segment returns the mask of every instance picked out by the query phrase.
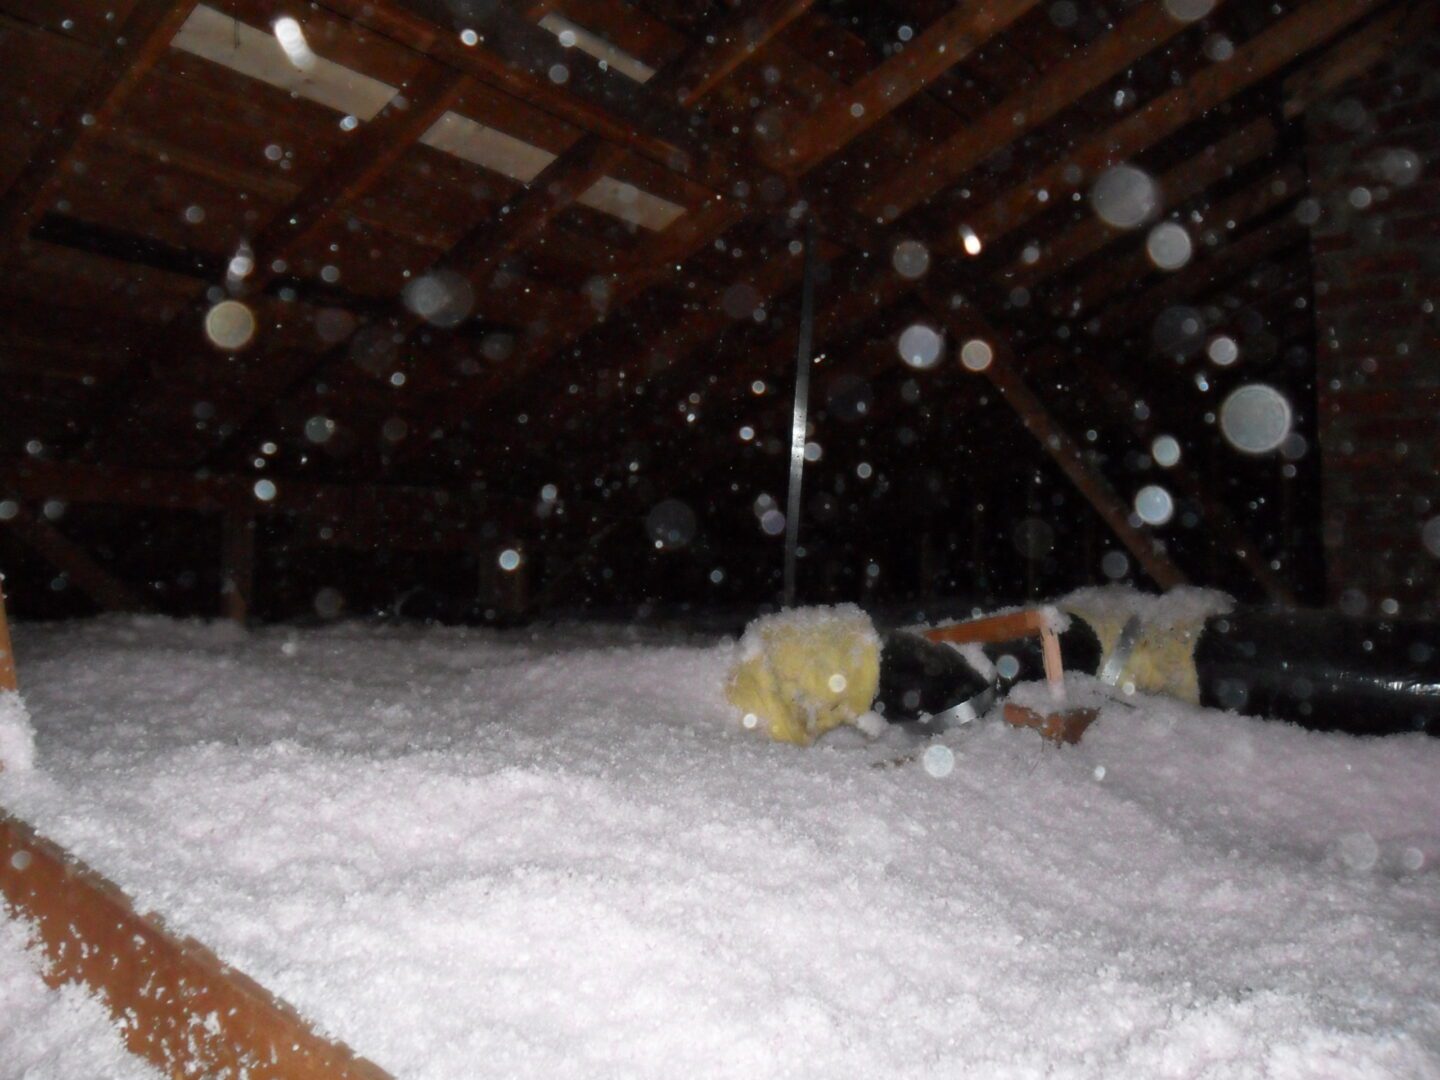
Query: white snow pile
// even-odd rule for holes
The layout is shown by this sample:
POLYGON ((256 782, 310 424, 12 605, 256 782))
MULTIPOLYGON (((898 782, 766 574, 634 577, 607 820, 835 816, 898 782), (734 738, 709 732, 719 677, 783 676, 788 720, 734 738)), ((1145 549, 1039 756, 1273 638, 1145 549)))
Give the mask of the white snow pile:
MULTIPOLYGON (((721 688, 736 645, 585 630, 528 635, 358 627, 254 633, 153 619, 16 628, 39 767, 0 773, 0 802, 291 1003, 319 1027, 402 1078, 564 1077, 1435 1078, 1440 1067, 1440 741, 1411 736, 1365 741, 1135 696, 1107 704, 1079 746, 1060 748, 992 719, 944 735, 954 768, 934 776, 895 727, 873 742, 846 728, 806 750, 774 743, 736 724, 721 688)), ((92 1056, 111 1053, 114 1038, 66 1018, 75 997, 34 989, 13 923, 0 940, 0 1075, 17 1076, 63 1032, 92 1056)), ((121 1075, 80 1055, 35 1076, 121 1075)))

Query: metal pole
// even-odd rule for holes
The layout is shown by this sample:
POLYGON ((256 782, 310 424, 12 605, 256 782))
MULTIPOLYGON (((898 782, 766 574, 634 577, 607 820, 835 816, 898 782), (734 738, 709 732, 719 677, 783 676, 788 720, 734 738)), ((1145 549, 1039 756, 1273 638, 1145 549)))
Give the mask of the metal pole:
POLYGON ((807 221, 805 234, 802 294, 792 426, 789 486, 787 503, 784 578, 784 606, 793 608, 796 598, 797 560, 803 474, 808 416, 808 392, 814 333, 815 227, 813 217, 807 221))

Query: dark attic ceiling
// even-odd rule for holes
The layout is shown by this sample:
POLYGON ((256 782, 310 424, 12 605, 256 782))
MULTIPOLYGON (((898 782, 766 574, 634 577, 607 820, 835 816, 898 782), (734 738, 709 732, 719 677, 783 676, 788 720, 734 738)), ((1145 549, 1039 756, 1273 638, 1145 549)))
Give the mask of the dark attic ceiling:
POLYGON ((884 544, 875 520, 962 532, 990 513, 1009 532, 1066 504, 1099 550, 1112 546, 1160 585, 1203 576, 1280 600, 1306 590, 1292 516, 1250 512, 1279 499, 1275 470, 1217 460, 1213 405, 1232 373, 1192 361, 1219 337, 1270 363, 1305 432, 1313 397, 1302 117, 1306 107, 1380 60, 1431 9, 1381 0, 1028 0, 679 3, 674 0, 251 0, 0 1, 0 378, 0 477, 15 497, 210 512, 320 514, 312 533, 465 545, 444 532, 552 546, 567 567, 624 524, 680 503, 700 546, 758 552, 766 501, 783 500, 804 235, 813 224, 817 253, 814 521, 884 544), (1185 450, 1166 488, 1196 528, 1159 544, 1131 509, 1153 439, 1165 435, 1185 450), (1185 251, 1155 254, 1151 220, 1174 220, 1185 251), (1100 213, 1097 179, 1121 164, 1110 212, 1100 213), (1139 200, 1147 228, 1121 227, 1139 200))

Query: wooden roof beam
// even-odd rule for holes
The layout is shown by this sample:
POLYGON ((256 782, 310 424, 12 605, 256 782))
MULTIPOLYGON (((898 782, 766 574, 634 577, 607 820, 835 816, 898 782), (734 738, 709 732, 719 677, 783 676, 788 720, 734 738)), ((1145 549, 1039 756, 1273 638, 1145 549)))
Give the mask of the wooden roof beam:
POLYGON ((1308 230, 1286 215, 1229 242, 1207 258, 1195 258, 1185 267, 1141 294, 1116 302, 1086 323, 1085 331, 1096 338, 1116 338, 1132 333, 1168 306, 1194 298, 1245 272, 1262 260, 1285 248, 1308 239, 1308 230))
MULTIPOLYGON (((1253 221, 1280 206, 1293 201, 1308 188, 1308 179, 1302 164, 1293 162, 1285 164, 1217 204, 1200 211, 1200 222, 1187 224, 1195 235, 1192 262, 1225 253, 1224 244, 1253 221), (1219 233, 1219 247, 1206 246, 1205 234, 1219 233)), ((1151 260, 1142 237, 1133 236, 1125 254, 1116 253, 1082 279, 1049 298, 1047 308, 1056 318, 1076 318, 1104 303, 1113 295, 1121 295, 1161 273, 1151 260)))
MULTIPOLYGON (((1272 601, 1288 607, 1294 607, 1298 601, 1293 590, 1264 557, 1258 545, 1253 542, 1222 500, 1183 460, 1168 468, 1167 474, 1184 494, 1200 505, 1210 536, 1225 545, 1231 553, 1245 568, 1272 601)), ((1132 430, 1145 443, 1161 431, 1152 413, 1140 414, 1131 407, 1139 395, 1117 374, 1113 365, 1099 363, 1087 349, 1079 349, 1070 354, 1082 376, 1098 391, 1098 399, 1113 421, 1132 430)), ((1047 362, 1053 362, 1057 350, 1051 350, 1047 362)))
MULTIPOLYGON (((534 239, 561 213, 623 160, 626 149, 593 133, 582 136, 494 214, 468 231, 434 267, 461 273, 483 289, 499 263, 534 239)), ((815 0, 767 0, 753 9, 736 14, 711 36, 713 40, 695 48, 646 85, 646 94, 655 101, 673 98, 687 110, 806 10, 815 0)), ((728 224, 739 211, 717 203, 689 213, 649 243, 653 253, 620 282, 628 282, 633 275, 673 261, 673 246, 698 232, 700 244, 729 224, 715 225, 713 215, 728 224)), ((248 432, 258 408, 237 423, 233 435, 211 450, 206 460, 214 460, 239 436, 248 432)), ((287 396, 327 361, 328 354, 294 374, 282 396, 287 396)), ((419 318, 407 310, 402 317, 403 332, 408 336, 423 324, 419 318)))
POLYGON ((1025 427, 1152 579, 1164 589, 1188 583, 1188 578, 1165 552, 1163 545, 1147 532, 1131 524, 1131 510, 1097 468, 1087 460, 1083 448, 1043 404, 1019 372, 1005 339, 971 305, 959 310, 928 284, 922 291, 935 318, 961 340, 980 336, 992 349, 992 359, 983 372, 1025 427))
POLYGON ((122 105, 169 48, 169 42, 196 4, 196 0, 137 0, 87 78, 50 130, 30 152, 29 162, 0 199, 0 242, 20 240, 26 235, 85 133, 107 129, 122 105))
MULTIPOLYGON (((1268 117, 1261 117, 1222 138, 1159 178, 1160 212, 1168 212, 1199 196, 1233 171, 1261 158, 1275 149, 1278 134, 1275 124, 1268 117)), ((1039 255, 1033 263, 1016 262, 1004 279, 1007 286, 1031 289, 1114 243, 1132 235, 1108 225, 1097 216, 1087 216, 1054 239, 1038 245, 1039 255)))
POLYGON ((463 26, 447 27, 453 20, 446 6, 433 2, 423 5, 434 17, 427 17, 394 0, 317 0, 319 6, 360 26, 516 96, 608 141, 625 146, 671 169, 684 172, 696 156, 687 127, 679 111, 641 92, 639 86, 617 72, 602 72, 595 61, 560 45, 556 37, 513 11, 507 3, 476 5, 476 16, 463 26), (466 45, 459 32, 471 29, 478 35, 476 45, 466 45), (566 72, 563 82, 557 82, 550 73, 558 66, 566 72))
POLYGON ((1007 98, 976 121, 924 153, 919 160, 895 169, 890 179, 873 188, 863 196, 856 209, 866 216, 894 220, 940 191, 954 185, 995 152, 1069 108, 1084 95, 1095 90, 1188 27, 1170 15, 1162 3, 1143 3, 1113 30, 1046 72, 1042 77, 1007 98))
POLYGON ((35 515, 22 504, 14 515, 0 525, 64 573, 66 577, 94 600, 105 611, 144 611, 150 608, 138 594, 107 569, 94 560, 86 551, 43 518, 35 515))
MULTIPOLYGON (((1214 108, 1265 79, 1384 4, 1384 0, 1311 0, 1239 47, 1229 61, 1201 69, 1184 84, 1152 100, 1138 110, 1027 178, 965 221, 985 245, 1015 230, 1070 194, 1082 190, 1104 168, 1127 161, 1205 115, 1214 108)), ((961 254, 962 238, 953 231, 939 237, 939 255, 961 254)))
MULTIPOLYGON (((941 17, 911 46, 882 63, 852 89, 839 92, 802 122, 791 141, 800 148, 791 165, 792 178, 803 176, 924 89, 1034 5, 1037 0, 1001 0, 997 3, 970 5, 941 17)), ((596 322, 578 311, 576 321, 545 338, 532 352, 533 359, 524 382, 532 384, 541 379, 548 360, 596 322)), ((671 275, 673 258, 639 260, 632 279, 620 283, 621 291, 609 309, 615 311, 648 288, 671 275)), ((732 212, 717 214, 721 226, 701 243, 708 243, 744 215, 732 212)), ((705 323, 715 316, 701 311, 686 322, 705 323)), ((791 274, 781 275, 789 286, 798 280, 798 259, 791 274)))

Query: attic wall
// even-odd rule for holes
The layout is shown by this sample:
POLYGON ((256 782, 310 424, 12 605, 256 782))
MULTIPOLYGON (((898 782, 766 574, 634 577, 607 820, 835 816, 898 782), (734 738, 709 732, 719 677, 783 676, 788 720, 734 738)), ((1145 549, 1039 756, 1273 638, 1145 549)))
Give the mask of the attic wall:
POLYGON ((1440 419, 1440 136, 1440 35, 1432 31, 1403 52, 1311 109, 1307 119, 1308 157, 1314 203, 1300 209, 1310 217, 1315 266, 1318 417, 1329 600, 1355 615, 1363 612, 1424 617, 1440 616, 1440 419))

